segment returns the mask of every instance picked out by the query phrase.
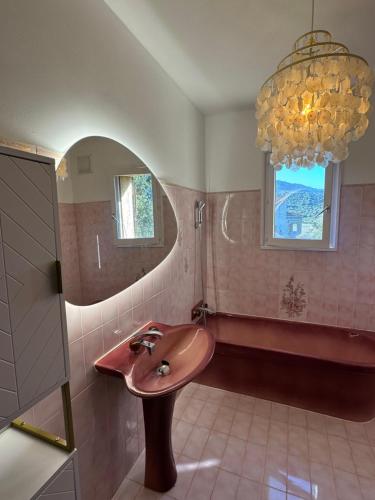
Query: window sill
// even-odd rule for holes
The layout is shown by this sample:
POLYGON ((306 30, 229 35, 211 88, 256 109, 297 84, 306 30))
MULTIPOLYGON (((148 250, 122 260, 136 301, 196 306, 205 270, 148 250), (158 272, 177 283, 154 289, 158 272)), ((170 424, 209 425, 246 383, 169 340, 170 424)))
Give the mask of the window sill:
POLYGON ((122 248, 161 248, 165 246, 163 242, 149 243, 142 242, 138 243, 131 241, 133 242, 123 242, 116 240, 113 243, 115 247, 122 248))
POLYGON ((279 246, 263 244, 259 247, 263 250, 275 250, 296 251, 304 251, 325 252, 334 252, 338 251, 338 247, 334 248, 305 247, 301 247, 279 246))

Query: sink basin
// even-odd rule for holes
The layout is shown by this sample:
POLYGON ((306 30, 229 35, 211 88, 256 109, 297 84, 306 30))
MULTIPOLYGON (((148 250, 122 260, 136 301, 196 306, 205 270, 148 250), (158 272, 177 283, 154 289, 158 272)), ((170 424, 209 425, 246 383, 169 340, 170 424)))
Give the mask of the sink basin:
POLYGON ((201 372, 209 362, 214 352, 215 342, 214 336, 207 330, 198 325, 190 324, 172 326, 151 322, 135 333, 145 332, 154 327, 164 334, 161 338, 151 339, 157 345, 151 355, 144 346, 140 347, 138 352, 131 351, 130 345, 134 338, 127 339, 102 357, 95 364, 97 370, 104 374, 122 378, 130 392, 143 399, 146 457, 144 483, 146 487, 159 492, 165 492, 174 487, 177 477, 171 438, 171 429, 174 405, 177 390, 185 385, 201 372), (158 375, 158 370, 162 365, 162 361, 168 361, 170 372, 164 376, 158 375))
POLYGON ((173 326, 158 323, 150 322, 141 331, 146 331, 153 327, 159 329, 165 335, 160 339, 155 340, 156 346, 155 351, 150 356, 145 348, 141 348, 140 353, 134 353, 129 346, 131 339, 126 340, 101 358, 94 364, 99 372, 123 378, 129 391, 138 397, 149 398, 162 396, 175 391, 188 383, 206 367, 214 353, 215 341, 213 335, 207 330, 198 325, 189 324, 173 326), (170 373, 164 377, 157 374, 157 369, 163 360, 169 361, 170 373))

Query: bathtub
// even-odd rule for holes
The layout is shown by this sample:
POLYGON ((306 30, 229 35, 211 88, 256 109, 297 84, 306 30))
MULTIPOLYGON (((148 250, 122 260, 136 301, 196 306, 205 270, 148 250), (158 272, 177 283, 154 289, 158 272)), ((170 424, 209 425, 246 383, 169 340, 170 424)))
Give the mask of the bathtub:
POLYGON ((196 380, 200 383, 266 399, 354 421, 367 421, 375 416, 375 333, 309 324, 259 318, 237 316, 219 313, 208 318, 207 326, 214 334, 217 342, 214 357, 205 370, 196 380))

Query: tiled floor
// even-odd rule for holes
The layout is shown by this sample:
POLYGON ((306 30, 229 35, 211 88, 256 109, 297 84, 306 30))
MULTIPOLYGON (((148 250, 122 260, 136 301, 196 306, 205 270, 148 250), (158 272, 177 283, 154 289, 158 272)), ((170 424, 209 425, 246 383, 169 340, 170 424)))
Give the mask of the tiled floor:
POLYGON ((364 424, 354 423, 246 396, 194 384, 188 384, 176 402, 173 435, 173 443, 178 472, 178 479, 175 487, 166 494, 159 494, 143 488, 144 454, 139 459, 115 495, 114 500, 146 499, 183 500, 298 500, 303 499, 336 500, 375 500, 375 421, 364 424))

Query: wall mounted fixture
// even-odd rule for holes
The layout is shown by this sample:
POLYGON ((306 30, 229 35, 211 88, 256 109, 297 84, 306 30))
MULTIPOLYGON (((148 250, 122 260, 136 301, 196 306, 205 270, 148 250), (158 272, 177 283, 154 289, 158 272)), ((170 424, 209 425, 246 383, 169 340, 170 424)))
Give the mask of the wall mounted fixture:
POLYGON ((195 202, 195 227, 196 229, 200 227, 202 225, 203 221, 203 212, 206 205, 206 204, 204 201, 200 200, 195 202))

